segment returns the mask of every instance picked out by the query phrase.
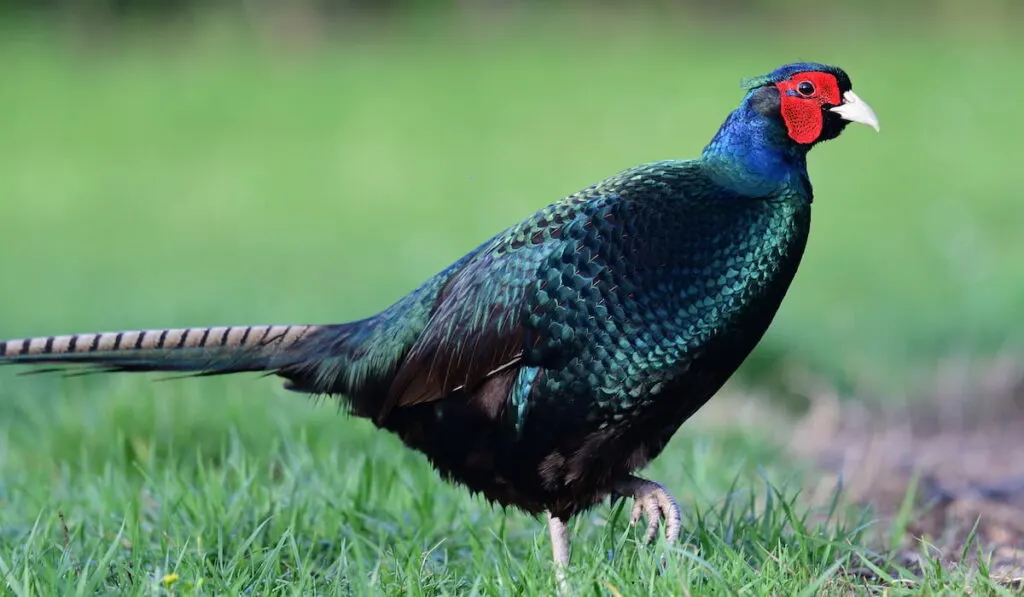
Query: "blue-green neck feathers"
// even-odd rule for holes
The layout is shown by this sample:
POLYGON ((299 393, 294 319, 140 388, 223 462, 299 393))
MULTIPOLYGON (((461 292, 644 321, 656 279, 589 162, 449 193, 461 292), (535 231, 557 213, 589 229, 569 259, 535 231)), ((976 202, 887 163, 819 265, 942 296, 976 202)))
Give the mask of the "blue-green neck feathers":
POLYGON ((740 107, 730 114, 710 143, 704 149, 702 157, 715 171, 720 173, 722 181, 734 190, 747 195, 761 195, 785 187, 802 185, 807 181, 806 160, 807 147, 798 145, 790 140, 782 123, 755 110, 751 102, 754 91, 750 91, 740 107))

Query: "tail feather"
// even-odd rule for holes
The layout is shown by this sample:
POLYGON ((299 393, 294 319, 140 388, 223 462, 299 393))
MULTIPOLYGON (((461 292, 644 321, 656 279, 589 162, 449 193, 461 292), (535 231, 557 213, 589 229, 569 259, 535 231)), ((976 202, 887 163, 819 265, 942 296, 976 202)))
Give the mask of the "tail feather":
POLYGON ((248 371, 272 371, 300 363, 306 356, 303 348, 322 326, 306 325, 258 325, 242 326, 139 330, 40 337, 0 341, 0 364, 51 365, 36 370, 42 372, 80 366, 91 372, 121 372, 176 371, 210 375, 248 371))

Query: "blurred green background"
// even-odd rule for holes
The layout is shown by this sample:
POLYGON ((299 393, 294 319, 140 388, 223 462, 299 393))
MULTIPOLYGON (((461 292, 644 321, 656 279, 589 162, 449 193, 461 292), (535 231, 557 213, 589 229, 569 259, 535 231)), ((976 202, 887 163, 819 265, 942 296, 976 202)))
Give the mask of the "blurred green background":
MULTIPOLYGON (((840 64, 881 119, 881 135, 859 126, 811 153, 810 170, 816 193, 811 240, 801 270, 769 334, 744 370, 746 380, 771 395, 792 367, 811 371, 854 395, 898 399, 917 392, 950 361, 982 364, 1024 349, 1024 223, 1021 92, 1024 75, 1024 4, 1014 0, 819 3, 805 0, 647 2, 403 1, 294 2, 150 0, 5 2, 0 11, 0 338, 143 327, 335 322, 362 317, 381 309, 494 233, 565 195, 638 162, 697 155, 742 96, 739 81, 798 59, 840 64)), ((421 457, 399 449, 397 440, 282 391, 274 381, 241 378, 154 383, 144 377, 20 377, 0 371, 0 543, 38 575, 36 556, 66 563, 56 509, 67 512, 73 529, 97 525, 82 549, 103 552, 122 521, 153 549, 129 556, 157 569, 186 542, 260 528, 263 513, 283 511, 270 536, 335 537, 341 528, 387 545, 405 527, 412 569, 440 539, 462 536, 471 517, 481 529, 509 525, 510 551, 524 554, 536 528, 438 482, 421 457), (150 492, 192 506, 164 509, 153 533, 145 520, 150 492), (263 496, 238 502, 222 486, 263 496), (233 480, 210 480, 209 463, 233 480), (155 467, 169 454, 180 468, 155 467)), ((726 494, 736 473, 771 460, 771 451, 750 437, 704 440, 699 430, 686 434, 653 467, 667 486, 712 497, 726 494)), ((54 563, 51 590, 65 578, 54 563)))

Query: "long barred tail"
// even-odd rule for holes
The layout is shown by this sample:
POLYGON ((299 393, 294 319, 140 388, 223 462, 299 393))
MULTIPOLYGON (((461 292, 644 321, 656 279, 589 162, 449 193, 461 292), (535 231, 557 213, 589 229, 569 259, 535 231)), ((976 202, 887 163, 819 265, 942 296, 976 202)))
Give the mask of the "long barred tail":
POLYGON ((209 375, 247 371, 275 371, 301 362, 308 355, 304 348, 323 326, 303 325, 258 325, 244 326, 141 330, 40 337, 0 341, 0 364, 53 365, 49 370, 79 365, 94 370, 115 372, 122 371, 178 371, 209 375))

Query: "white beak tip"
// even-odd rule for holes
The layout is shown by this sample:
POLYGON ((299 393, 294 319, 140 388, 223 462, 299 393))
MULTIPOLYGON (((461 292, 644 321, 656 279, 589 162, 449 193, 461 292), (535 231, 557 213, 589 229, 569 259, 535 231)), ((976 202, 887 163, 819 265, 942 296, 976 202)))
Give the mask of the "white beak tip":
POLYGON ((880 132, 880 127, 877 117, 869 105, 860 98, 852 90, 843 93, 843 103, 830 109, 832 111, 840 115, 844 119, 849 121, 867 125, 880 132))

